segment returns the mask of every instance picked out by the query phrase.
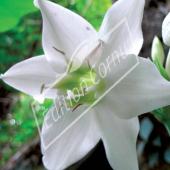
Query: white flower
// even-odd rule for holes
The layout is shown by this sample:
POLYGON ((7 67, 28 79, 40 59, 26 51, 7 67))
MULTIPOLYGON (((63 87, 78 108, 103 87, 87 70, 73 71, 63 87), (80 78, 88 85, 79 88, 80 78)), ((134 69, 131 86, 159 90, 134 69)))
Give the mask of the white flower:
MULTIPOLYGON (((97 144, 100 139, 103 141, 109 163, 116 170, 138 170, 138 165, 136 151, 136 141, 139 130, 139 122, 137 116, 153 110, 170 104, 170 83, 163 78, 159 73, 155 65, 150 60, 138 57, 140 64, 129 74, 95 106, 70 128, 54 143, 45 151, 42 147, 44 165, 47 169, 56 170, 61 170, 76 162, 82 158, 97 144)), ((98 59, 98 63, 102 63, 111 52, 116 50, 125 43, 129 45, 126 54, 128 59, 126 63, 122 61, 119 67, 113 72, 109 72, 104 80, 103 84, 107 87, 113 84, 116 78, 121 76, 122 72, 129 69, 134 61, 134 55, 138 55, 142 45, 142 37, 141 25, 143 14, 144 0, 120 0, 113 5, 108 11, 98 33, 95 30, 89 23, 79 16, 65 8, 50 2, 41 0, 38 0, 34 2, 40 9, 43 16, 43 48, 46 55, 36 57, 17 64, 7 71, 2 77, 5 82, 13 87, 33 96, 38 96, 45 86, 55 82, 57 76, 65 71, 70 58, 78 46, 84 41, 91 38, 97 42, 92 45, 92 49, 88 56, 88 64, 93 65, 98 59), (112 28, 120 22, 124 17, 127 20, 135 46, 131 45, 131 40, 126 34, 124 25, 120 26, 117 33, 106 39, 104 37, 112 28)), ((100 88, 96 87, 95 91, 89 92, 86 99, 82 99, 85 104, 76 108, 72 114, 72 110, 67 111, 65 107, 62 107, 64 114, 59 121, 52 126, 49 131, 44 122, 42 133, 45 143, 50 143, 54 136, 59 133, 73 121, 74 121, 81 112, 86 109, 88 105, 92 103, 92 97, 88 97, 93 92, 100 95, 102 85, 100 83, 100 88)), ((67 88, 78 81, 83 75, 87 76, 88 73, 83 72, 81 76, 77 71, 70 74, 45 95, 51 98, 55 97, 56 93, 62 92, 67 93, 67 88), (69 84, 70 76, 74 76, 69 84)), ((55 121, 50 116, 53 111, 53 106, 47 114, 48 123, 55 121)), ((90 81, 86 76, 88 84, 92 86, 92 80, 90 81)))

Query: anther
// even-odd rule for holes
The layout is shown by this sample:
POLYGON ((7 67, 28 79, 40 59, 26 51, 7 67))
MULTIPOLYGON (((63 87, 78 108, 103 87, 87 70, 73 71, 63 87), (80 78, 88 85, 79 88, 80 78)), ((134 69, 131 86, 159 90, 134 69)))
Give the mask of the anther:
POLYGON ((90 28, 88 27, 85 28, 88 30, 90 30, 90 28))
POLYGON ((99 40, 101 48, 103 48, 104 41, 100 39, 99 40))
POLYGON ((76 105, 72 111, 73 112, 80 106, 84 104, 82 103, 80 103, 76 105))
POLYGON ((86 99, 87 99, 86 92, 85 94, 86 88, 83 89, 83 94, 86 99))
POLYGON ((99 40, 100 43, 104 43, 104 41, 100 39, 99 40))
POLYGON ((42 94, 45 86, 45 84, 42 84, 40 91, 40 94, 42 94))
POLYGON ((90 64, 89 59, 85 58, 85 59, 87 62, 89 68, 91 69, 91 68, 90 64))
POLYGON ((61 109, 63 106, 63 105, 62 103, 59 107, 58 112, 59 115, 60 113, 61 109))
POLYGON ((66 53, 62 51, 57 49, 56 47, 53 47, 56 51, 64 55, 66 55, 66 53))

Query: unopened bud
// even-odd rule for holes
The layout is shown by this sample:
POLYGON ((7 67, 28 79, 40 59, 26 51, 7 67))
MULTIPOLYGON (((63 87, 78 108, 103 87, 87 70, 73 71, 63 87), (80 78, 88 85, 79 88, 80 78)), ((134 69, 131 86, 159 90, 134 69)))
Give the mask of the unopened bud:
POLYGON ((165 58, 165 56, 163 48, 161 42, 157 36, 155 36, 153 40, 151 54, 152 59, 155 63, 157 57, 158 60, 159 58, 160 63, 163 65, 165 58))
POLYGON ((168 74, 170 78, 170 49, 169 51, 166 62, 166 71, 168 74))
POLYGON ((163 40, 166 45, 170 46, 170 13, 169 13, 164 20, 162 26, 162 34, 163 40))

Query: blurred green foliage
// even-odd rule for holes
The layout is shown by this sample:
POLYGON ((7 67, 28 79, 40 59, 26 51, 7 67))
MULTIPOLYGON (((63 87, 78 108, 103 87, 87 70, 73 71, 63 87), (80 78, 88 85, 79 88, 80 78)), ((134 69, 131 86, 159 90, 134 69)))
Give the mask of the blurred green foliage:
POLYGON ((0 33, 0 62, 0 67, 1 73, 3 73, 13 64, 35 55, 41 54, 43 53, 42 49, 40 45, 41 35, 41 17, 39 12, 37 12, 23 17, 19 24, 11 30, 7 32, 3 33, 0 33))
POLYGON ((32 0, 16 0, 15 2, 12 0, 1 0, 0 3, 0 32, 8 31, 9 30, 15 26, 19 22, 20 18, 26 14, 37 11, 38 9, 33 5, 32 0))
MULTIPOLYGON (((40 12, 33 5, 33 0, 16 0, 15 3, 11 0, 1 0, 0 3, 0 57, 0 73, 3 73, 13 65, 18 62, 22 61, 25 59, 42 54, 43 52, 41 44, 42 30, 42 20, 40 12), (28 14, 24 16, 24 14, 28 14)), ((3 98, 8 98, 9 94, 13 96, 13 100, 14 104, 9 103, 10 107, 9 112, 5 112, 5 118, 1 118, 4 113, 1 107, 0 120, 0 167, 17 151, 23 146, 27 144, 30 140, 38 136, 38 132, 35 120, 32 112, 31 105, 33 98, 21 93, 10 87, 6 85, 0 81, 0 98, 3 105, 3 98)), ((105 0, 101 1, 93 0, 52 0, 55 2, 73 11, 82 16, 90 22, 95 28, 97 30, 99 29, 102 22, 104 16, 106 12, 111 5, 111 0, 105 0)), ((42 106, 46 108, 50 107, 52 101, 46 100, 42 106)), ((42 125, 43 117, 39 116, 39 123, 42 125)))
MULTIPOLYGON (((13 105, 15 105, 10 113, 7 113, 6 119, 0 123, 0 151, 1 153, 0 166, 2 166, 10 156, 27 143, 34 138, 37 137, 37 125, 34 117, 33 112, 30 106, 33 101, 33 98, 22 93, 19 93, 19 95, 15 95, 13 99, 15 101, 13 105)), ((35 106, 39 108, 36 109, 36 115, 40 115, 38 121, 39 126, 41 126, 43 122, 44 118, 42 114, 44 109, 49 109, 51 106, 53 101, 48 99, 47 101, 47 98, 43 104, 38 104, 35 106), (40 109, 42 105, 43 109, 40 109)))

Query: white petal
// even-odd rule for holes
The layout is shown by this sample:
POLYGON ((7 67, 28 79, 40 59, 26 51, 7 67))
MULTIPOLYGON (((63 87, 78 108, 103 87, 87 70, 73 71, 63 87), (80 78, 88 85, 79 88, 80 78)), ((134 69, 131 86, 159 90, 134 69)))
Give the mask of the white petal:
POLYGON ((170 78, 170 50, 169 50, 166 62, 166 71, 168 74, 170 78))
POLYGON ((91 24, 73 12, 59 5, 49 2, 42 0, 37 0, 35 1, 36 5, 38 3, 43 16, 43 46, 45 54, 55 70, 60 73, 64 71, 66 66, 67 66, 67 59, 70 59, 78 47, 79 46, 86 40, 92 37, 98 37, 97 33, 91 24), (54 47, 61 51, 65 53, 65 55, 64 56, 61 52, 57 52, 53 47, 54 47))
POLYGON ((131 118, 139 115, 145 113, 152 111, 152 110, 166 106, 170 104, 170 83, 161 76, 157 68, 154 63, 147 59, 139 57, 139 65, 130 72, 136 61, 136 57, 133 55, 129 55, 125 59, 121 59, 119 64, 117 64, 117 67, 112 67, 112 71, 108 71, 106 78, 107 84, 107 91, 110 87, 114 88, 106 95, 109 99, 108 101, 114 112, 118 117, 125 118, 131 118), (121 81, 114 87, 113 86, 119 79, 121 81))
POLYGON ((96 125, 94 119, 94 114, 92 110, 88 113, 87 113, 75 123, 70 127, 71 123, 75 121, 83 112, 85 108, 85 106, 79 106, 73 113, 71 108, 68 112, 65 107, 62 107, 60 114, 61 117, 58 117, 57 110, 58 112, 59 106, 57 102, 57 109, 53 108, 51 109, 47 115, 48 120, 47 121, 48 125, 46 125, 44 121, 42 132, 42 137, 46 146, 49 146, 46 150, 42 148, 43 152, 43 162, 45 166, 47 169, 58 170, 64 169, 83 158, 99 141, 100 140, 100 136, 96 125), (53 118, 52 119, 52 115, 53 114, 55 119, 60 118, 55 122, 53 118), (65 129, 67 129, 68 127, 68 130, 63 133, 65 129), (51 125, 51 126, 48 130, 47 126, 50 126, 51 125), (54 143, 50 142, 54 141, 54 143), (62 111, 63 108, 63 113, 62 111))
MULTIPOLYGON (((53 83, 56 79, 56 73, 55 73, 46 59, 46 58, 43 54, 43 56, 34 57, 21 62, 16 64, 9 69, 3 76, 2 74, 2 79, 4 82, 18 90, 30 95, 38 97, 40 94, 42 84, 48 84, 53 83)), ((55 97, 55 93, 48 92, 44 97, 52 98, 55 97)))
POLYGON ((166 45, 170 46, 170 12, 166 17, 163 22, 162 29, 162 34, 163 40, 166 45))
POLYGON ((111 109, 107 102, 107 100, 106 100, 101 103, 95 108, 97 110, 99 117, 99 123, 102 135, 102 141, 103 141, 107 157, 110 164, 114 170, 138 170, 138 164, 136 152, 136 142, 137 136, 139 132, 139 122, 137 117, 129 120, 126 120, 118 118, 111 109))
POLYGON ((85 63, 86 60, 86 65, 88 65, 90 67, 95 64, 97 63, 97 62, 100 58, 102 53, 103 47, 103 42, 97 38, 91 37, 88 41, 84 41, 79 49, 74 56, 71 61, 73 62, 70 72, 74 72, 76 70, 85 63))
POLYGON ((143 37, 141 27, 142 17, 143 19, 144 0, 119 0, 109 9, 104 19, 101 27, 99 31, 99 38, 105 42, 103 54, 102 60, 103 59, 108 56, 115 51, 117 51, 119 56, 121 55, 128 54, 134 54, 138 55, 141 49, 143 42, 143 37), (120 49, 121 47, 121 51, 120 53, 120 49))

